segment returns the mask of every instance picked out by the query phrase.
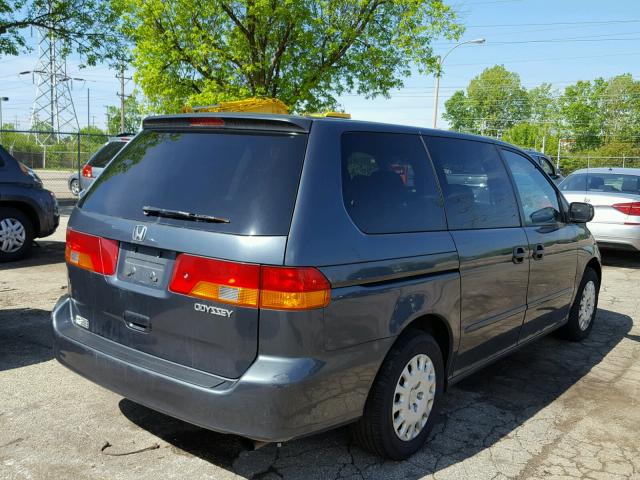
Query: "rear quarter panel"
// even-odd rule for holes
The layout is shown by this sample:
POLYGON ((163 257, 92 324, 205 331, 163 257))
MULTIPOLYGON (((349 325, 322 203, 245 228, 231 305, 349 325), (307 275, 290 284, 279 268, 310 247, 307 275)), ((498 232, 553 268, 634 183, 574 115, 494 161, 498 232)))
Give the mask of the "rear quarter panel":
POLYGON ((379 339, 396 336, 413 320, 425 315, 435 315, 445 320, 451 333, 451 345, 457 347, 459 339, 460 305, 459 264, 455 245, 448 231, 436 232, 367 235, 360 231, 351 220, 344 206, 342 195, 341 170, 341 134, 348 131, 377 131, 391 133, 418 134, 418 131, 401 127, 380 125, 371 126, 343 121, 313 123, 285 256, 285 265, 319 267, 333 286, 331 302, 324 312, 324 347, 328 350, 336 350, 379 339))

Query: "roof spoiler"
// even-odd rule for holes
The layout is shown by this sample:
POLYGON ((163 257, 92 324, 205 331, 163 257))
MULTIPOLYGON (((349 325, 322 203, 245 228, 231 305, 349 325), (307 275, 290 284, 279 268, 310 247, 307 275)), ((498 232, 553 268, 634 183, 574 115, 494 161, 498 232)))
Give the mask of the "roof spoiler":
POLYGON ((147 117, 143 122, 143 129, 174 129, 187 130, 196 128, 201 129, 225 129, 282 132, 301 133, 308 133, 312 122, 310 119, 299 118, 271 115, 246 115, 215 113, 191 113, 183 114, 147 117))

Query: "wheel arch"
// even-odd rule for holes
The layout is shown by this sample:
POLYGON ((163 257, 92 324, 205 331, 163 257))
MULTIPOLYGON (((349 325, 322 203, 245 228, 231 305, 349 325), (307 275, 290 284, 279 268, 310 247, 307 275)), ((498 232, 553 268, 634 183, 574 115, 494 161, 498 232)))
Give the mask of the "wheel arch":
POLYGON ((410 334, 411 331, 417 330, 431 335, 439 346, 442 353, 445 373, 445 389, 447 386, 451 363, 453 358, 454 336, 449 322, 440 315, 429 313, 416 318, 407 324, 398 336, 394 344, 402 337, 410 334))
POLYGON ((32 206, 27 203, 18 201, 11 200, 9 201, 4 201, 0 202, 0 207, 9 207, 14 208, 24 213, 28 217, 32 224, 34 231, 34 236, 38 235, 40 231, 40 223, 38 215, 36 211, 32 206))
MULTIPOLYGON (((589 260, 585 266, 585 271, 589 268, 593 269, 596 273, 597 274, 599 283, 601 284, 602 278, 602 270, 601 265, 599 261, 596 257, 594 257, 589 260)), ((584 271, 583 274, 584 276, 584 271)))

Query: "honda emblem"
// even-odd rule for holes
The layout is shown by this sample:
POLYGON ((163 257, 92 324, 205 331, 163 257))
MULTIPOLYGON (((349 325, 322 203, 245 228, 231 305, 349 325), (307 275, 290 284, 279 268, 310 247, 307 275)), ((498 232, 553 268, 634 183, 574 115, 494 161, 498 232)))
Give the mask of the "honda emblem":
POLYGON ((143 225, 136 225, 133 231, 132 238, 136 241, 143 241, 145 237, 147 231, 147 227, 143 225))

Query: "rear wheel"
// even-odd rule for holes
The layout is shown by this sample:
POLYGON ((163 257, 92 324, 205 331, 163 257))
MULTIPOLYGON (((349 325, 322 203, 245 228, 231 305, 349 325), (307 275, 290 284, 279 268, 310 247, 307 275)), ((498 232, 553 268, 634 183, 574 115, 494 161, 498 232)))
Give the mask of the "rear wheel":
POLYGON ((31 248, 34 235, 33 226, 29 218, 21 211, 12 207, 0 207, 0 262, 4 262, 18 260, 25 257, 29 252, 31 248))
POLYGON ((560 329, 560 334, 565 338, 572 341, 579 341, 587 337, 592 330, 596 314, 600 282, 597 273, 591 268, 587 268, 582 279, 575 299, 570 311, 567 324, 560 329))
POLYGON ((442 354, 438 345, 432 336, 420 331, 410 331, 398 340, 387 356, 377 376, 366 403, 363 417, 352 428, 352 435, 359 445, 375 454, 396 460, 401 460, 410 456, 423 446, 436 418, 444 387, 444 371, 442 354))
POLYGON ((70 183, 70 190, 71 192, 74 196, 78 196, 80 191, 79 182, 77 179, 73 179, 70 183))

